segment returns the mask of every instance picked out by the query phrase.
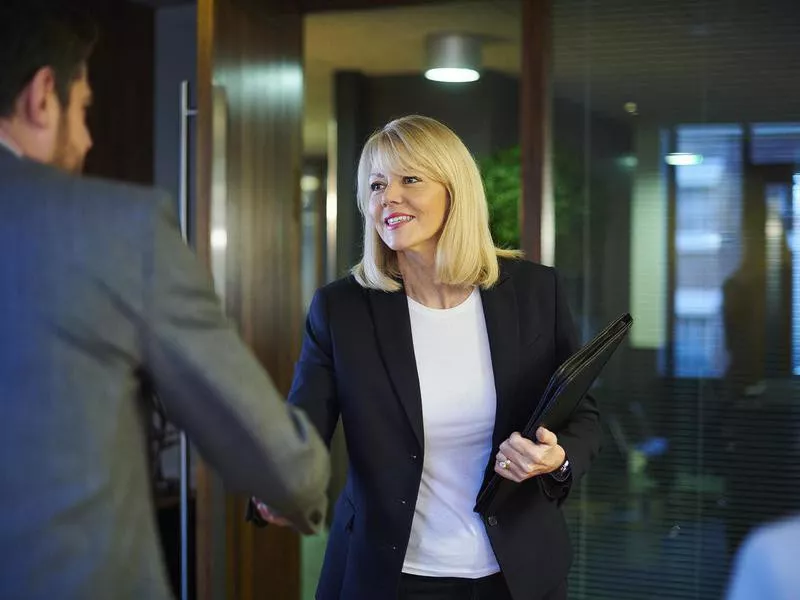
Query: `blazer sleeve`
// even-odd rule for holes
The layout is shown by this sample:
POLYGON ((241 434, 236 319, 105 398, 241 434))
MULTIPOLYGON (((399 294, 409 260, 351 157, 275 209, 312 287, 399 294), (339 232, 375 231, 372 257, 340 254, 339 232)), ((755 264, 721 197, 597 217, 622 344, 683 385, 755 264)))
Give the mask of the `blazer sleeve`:
POLYGON ((306 413, 329 448, 340 414, 340 409, 337 396, 333 344, 330 329, 329 312, 325 289, 315 292, 307 317, 304 338, 300 358, 296 366, 293 382, 289 395, 289 403, 302 409, 306 413))
POLYGON ((208 273, 180 238, 174 213, 164 202, 160 210, 151 210, 152 222, 151 242, 143 262, 143 344, 144 366, 170 419, 184 430, 203 456, 220 474, 228 486, 238 491, 258 496, 305 533, 316 532, 323 526, 330 467, 327 449, 302 411, 287 405, 271 379, 225 318, 208 273))
MULTIPOLYGON (((559 443, 564 449, 571 468, 571 476, 562 483, 549 476, 540 478, 545 493, 550 497, 563 502, 571 489, 587 471, 600 449, 602 435, 599 412, 596 400, 588 393, 576 410, 567 426, 557 433, 559 443)), ((579 342, 573 319, 557 272, 553 270, 555 301, 555 338, 556 364, 561 364, 579 348, 579 342)))

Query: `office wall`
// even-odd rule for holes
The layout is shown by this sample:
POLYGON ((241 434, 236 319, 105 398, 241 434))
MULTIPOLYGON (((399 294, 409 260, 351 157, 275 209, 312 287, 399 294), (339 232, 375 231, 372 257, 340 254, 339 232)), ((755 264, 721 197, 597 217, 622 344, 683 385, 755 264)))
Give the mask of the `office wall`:
MULTIPOLYGON (((154 116, 153 129, 154 145, 153 168, 155 185, 167 191, 176 201, 179 193, 180 120, 179 109, 180 81, 190 81, 191 105, 195 106, 195 95, 197 64, 197 7, 193 4, 159 8, 155 14, 155 49, 154 116)), ((194 147, 193 124, 190 120, 190 157, 189 164, 193 164, 194 147)), ((190 198, 194 189, 194 177, 189 177, 190 198)))
POLYGON ((154 29, 153 8, 122 2, 109 3, 101 0, 75 0, 91 11, 99 26, 100 33, 97 45, 89 63, 89 77, 94 91, 94 103, 88 114, 88 122, 95 144, 86 159, 86 173, 131 182, 149 184, 153 182, 153 70, 154 66, 153 43, 154 29))

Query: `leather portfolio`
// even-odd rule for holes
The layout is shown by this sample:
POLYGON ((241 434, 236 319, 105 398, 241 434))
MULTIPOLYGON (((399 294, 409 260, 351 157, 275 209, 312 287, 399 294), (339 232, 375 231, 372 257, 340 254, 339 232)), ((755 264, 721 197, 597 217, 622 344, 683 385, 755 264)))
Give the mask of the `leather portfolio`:
MULTIPOLYGON (((526 425, 520 432, 522 436, 534 440, 537 429, 542 426, 556 433, 566 425, 577 408, 631 328, 633 320, 630 314, 626 313, 611 323, 590 341, 561 364, 551 377, 544 393, 535 407, 526 425)), ((474 511, 484 515, 495 511, 502 501, 518 484, 505 479, 495 473, 479 494, 474 511)))

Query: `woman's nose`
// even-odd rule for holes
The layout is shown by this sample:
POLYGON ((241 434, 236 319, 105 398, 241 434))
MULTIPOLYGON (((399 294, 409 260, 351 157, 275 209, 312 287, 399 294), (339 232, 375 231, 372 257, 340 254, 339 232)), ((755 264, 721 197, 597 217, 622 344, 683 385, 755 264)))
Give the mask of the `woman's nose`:
POLYGON ((382 203, 384 207, 385 207, 391 204, 397 204, 400 200, 401 195, 397 185, 391 184, 391 183, 386 185, 384 192, 382 196, 382 203))

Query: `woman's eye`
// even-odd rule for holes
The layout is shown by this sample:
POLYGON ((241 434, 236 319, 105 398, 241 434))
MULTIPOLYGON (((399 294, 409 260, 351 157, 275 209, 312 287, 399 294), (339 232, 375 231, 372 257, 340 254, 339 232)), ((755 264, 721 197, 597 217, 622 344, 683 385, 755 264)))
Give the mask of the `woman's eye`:
POLYGON ((370 188, 373 192, 382 190, 384 186, 385 185, 381 182, 374 182, 370 184, 370 188))
POLYGON ((419 182, 420 180, 418 177, 414 176, 407 176, 403 178, 404 183, 407 184, 411 184, 419 182))

